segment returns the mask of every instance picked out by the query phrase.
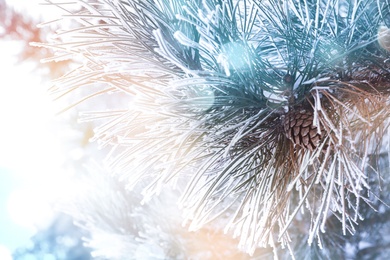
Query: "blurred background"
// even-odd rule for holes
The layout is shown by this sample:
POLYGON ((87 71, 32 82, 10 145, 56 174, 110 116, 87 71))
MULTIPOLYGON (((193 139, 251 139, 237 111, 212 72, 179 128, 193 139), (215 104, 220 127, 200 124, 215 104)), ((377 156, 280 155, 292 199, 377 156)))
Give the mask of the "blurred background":
POLYGON ((0 260, 21 259, 42 259, 46 260, 57 259, 90 259, 89 249, 82 247, 84 233, 77 227, 69 217, 53 210, 54 203, 61 197, 70 196, 73 191, 75 172, 80 172, 88 149, 91 130, 87 124, 78 124, 76 119, 77 111, 75 110, 57 115, 59 111, 65 107, 69 100, 64 99, 54 102, 48 91, 52 80, 58 77, 71 66, 69 61, 50 63, 40 63, 40 61, 53 55, 48 49, 31 47, 30 42, 46 42, 56 28, 50 27, 39 29, 37 25, 44 21, 56 19, 59 15, 55 8, 40 4, 44 1, 34 0, 0 0, 0 121, 0 260))

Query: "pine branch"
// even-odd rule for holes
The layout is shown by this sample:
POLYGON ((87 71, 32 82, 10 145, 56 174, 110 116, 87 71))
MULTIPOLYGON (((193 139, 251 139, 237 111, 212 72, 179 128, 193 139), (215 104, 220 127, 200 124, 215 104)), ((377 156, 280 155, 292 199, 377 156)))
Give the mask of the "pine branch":
MULTIPOLYGON (((79 22, 78 28, 58 33, 58 43, 41 45, 59 50, 61 57, 77 54, 84 63, 80 68, 59 79, 53 89, 59 97, 85 86, 96 88, 104 84, 102 89, 92 93, 90 97, 117 92, 128 94, 131 107, 109 113, 86 113, 84 120, 107 118, 107 122, 96 129, 95 139, 103 145, 112 145, 113 149, 107 160, 113 172, 120 178, 126 180, 130 188, 147 179, 150 183, 143 192, 147 199, 163 190, 166 183, 186 179, 187 187, 182 195, 181 203, 186 210, 190 229, 197 229, 216 219, 229 219, 225 230, 232 230, 240 238, 239 247, 251 254, 260 246, 276 248, 280 245, 291 249, 290 225, 301 214, 310 214, 308 242, 321 241, 320 233, 325 232, 329 212, 341 221, 342 234, 353 233, 361 217, 360 210, 362 203, 371 204, 371 198, 364 194, 373 186, 368 181, 367 168, 376 168, 367 159, 372 155, 381 153, 389 124, 388 89, 389 65, 387 44, 383 40, 389 27, 389 6, 387 1, 373 0, 261 1, 239 0, 216 1, 211 0, 182 2, 178 0, 92 1, 85 0, 77 2, 85 8, 62 17, 79 22)), ((47 2, 62 8, 72 10, 67 4, 47 2)))

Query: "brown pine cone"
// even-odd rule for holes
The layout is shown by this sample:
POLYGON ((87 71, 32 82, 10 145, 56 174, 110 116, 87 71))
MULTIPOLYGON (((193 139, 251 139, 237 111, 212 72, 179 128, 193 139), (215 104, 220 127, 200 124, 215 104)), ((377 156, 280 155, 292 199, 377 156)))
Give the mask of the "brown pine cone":
POLYGON ((313 112, 310 107, 310 109, 301 107, 297 109, 293 109, 286 114, 284 121, 284 130, 286 135, 294 144, 310 150, 314 150, 320 143, 322 135, 318 132, 318 128, 313 125, 313 112))

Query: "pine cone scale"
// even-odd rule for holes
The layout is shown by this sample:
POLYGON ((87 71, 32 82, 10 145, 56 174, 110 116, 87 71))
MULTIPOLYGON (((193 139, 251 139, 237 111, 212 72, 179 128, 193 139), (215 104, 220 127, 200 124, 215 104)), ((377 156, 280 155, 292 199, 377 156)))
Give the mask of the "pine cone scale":
POLYGON ((293 128, 293 133, 294 137, 299 135, 300 133, 301 128, 299 126, 295 125, 293 128))
POLYGON ((301 130, 299 131, 301 131, 301 135, 305 137, 309 134, 310 128, 306 126, 307 127, 302 126, 301 130))
POLYGON ((304 120, 303 118, 300 118, 298 121, 297 119, 296 126, 301 126, 303 124, 304 120))
POLYGON ((305 135, 307 136, 303 136, 302 138, 302 142, 304 145, 304 146, 308 147, 309 145, 310 140, 309 136, 305 135))

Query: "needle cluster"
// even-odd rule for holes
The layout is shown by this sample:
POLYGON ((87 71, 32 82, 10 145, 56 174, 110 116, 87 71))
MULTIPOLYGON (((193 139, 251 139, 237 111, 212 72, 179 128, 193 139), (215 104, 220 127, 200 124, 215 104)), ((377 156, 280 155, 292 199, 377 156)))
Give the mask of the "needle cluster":
POLYGON ((251 254, 259 247, 289 247, 291 240, 289 233, 290 225, 300 215, 309 216, 308 242, 322 244, 320 234, 326 231, 327 220, 331 214, 340 221, 342 234, 353 233, 361 217, 359 210, 361 203, 369 203, 377 195, 370 192, 373 178, 380 182, 380 173, 371 160, 388 148, 390 70, 387 31, 390 26, 389 2, 385 0, 275 0, 264 1, 244 0, 134 0, 130 1, 84 0, 68 3, 45 0, 67 12, 62 19, 74 22, 73 28, 58 32, 56 42, 43 45, 58 50, 58 60, 71 57, 82 61, 79 67, 56 81, 52 91, 59 96, 87 87, 93 91, 81 101, 118 92, 128 98, 128 107, 107 111, 85 112, 81 120, 104 120, 95 130, 95 139, 103 146, 113 146, 107 160, 111 170, 131 188, 141 181, 150 183, 143 191, 146 199, 160 192, 166 184, 185 180, 187 186, 182 192, 181 205, 185 210, 190 229, 198 229, 213 220, 226 220, 225 231, 231 230, 239 239, 239 248, 251 254))

